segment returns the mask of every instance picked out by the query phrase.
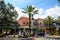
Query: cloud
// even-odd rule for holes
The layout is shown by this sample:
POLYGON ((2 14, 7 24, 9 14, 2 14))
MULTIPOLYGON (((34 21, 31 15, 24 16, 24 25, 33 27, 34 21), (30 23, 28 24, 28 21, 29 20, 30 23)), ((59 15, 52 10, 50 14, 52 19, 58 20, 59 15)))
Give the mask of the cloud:
MULTIPOLYGON (((20 7, 15 7, 15 11, 16 10, 18 15, 17 20, 21 17, 30 17, 26 14, 21 12, 24 10, 19 8, 20 7)), ((38 13, 40 14, 35 14, 34 17, 35 19, 39 18, 42 13, 43 13, 43 9, 41 8, 40 8, 38 13)), ((36 9, 37 9, 37 8, 36 7, 36 9)))
POLYGON ((37 9, 40 11, 37 12, 41 15, 44 11, 44 9, 43 8, 39 8, 41 9, 37 9))
MULTIPOLYGON (((38 12, 39 14, 36 14, 34 15, 34 19, 37 19, 37 18, 43 18, 43 19, 46 18, 47 16, 55 17, 55 18, 57 17, 60 16, 60 7, 59 6, 56 6, 52 8, 47 9, 44 11, 44 9, 43 8, 39 8, 38 10, 40 11, 38 12)), ((17 18, 17 21, 20 17, 28 17, 28 15, 24 13, 21 12, 24 9, 21 9, 18 7, 15 8, 16 11, 18 12, 18 18, 17 18)), ((37 8, 36 9, 37 9, 37 8)))
POLYGON ((35 19, 39 18, 43 18, 43 15, 42 15, 44 11, 44 10, 45 9, 41 8, 39 9, 38 10, 38 14, 35 14, 34 17, 35 19))
POLYGON ((20 1, 18 0, 12 0, 15 1, 20 1))
POLYGON ((40 17, 38 16, 40 15, 36 14, 34 15, 34 19, 36 19, 40 17))
POLYGON ((23 9, 18 8, 20 7, 15 7, 15 11, 16 10, 18 15, 17 20, 21 17, 28 17, 28 15, 24 13, 22 13, 23 9))
POLYGON ((34 17, 35 19, 39 18, 43 18, 43 19, 47 17, 48 16, 52 16, 50 17, 57 18, 59 15, 60 17, 60 7, 59 6, 55 6, 55 7, 47 9, 46 8, 45 12, 43 8, 40 8, 39 13, 40 14, 36 14, 34 17), (44 13, 44 14, 43 15, 43 13, 44 13))
POLYGON ((46 15, 44 16, 49 16, 56 17, 60 16, 60 7, 58 6, 53 7, 55 8, 50 8, 45 11, 46 15))

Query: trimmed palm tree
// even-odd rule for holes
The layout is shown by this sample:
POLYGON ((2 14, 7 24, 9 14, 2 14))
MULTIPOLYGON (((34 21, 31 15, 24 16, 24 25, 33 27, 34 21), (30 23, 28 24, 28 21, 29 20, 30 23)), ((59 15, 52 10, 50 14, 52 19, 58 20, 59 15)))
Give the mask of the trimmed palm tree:
POLYGON ((37 14, 38 14, 38 10, 35 10, 35 7, 34 7, 30 5, 25 8, 22 9, 25 10, 21 12, 26 13, 29 15, 29 29, 31 26, 31 15, 34 14, 32 15, 37 14))

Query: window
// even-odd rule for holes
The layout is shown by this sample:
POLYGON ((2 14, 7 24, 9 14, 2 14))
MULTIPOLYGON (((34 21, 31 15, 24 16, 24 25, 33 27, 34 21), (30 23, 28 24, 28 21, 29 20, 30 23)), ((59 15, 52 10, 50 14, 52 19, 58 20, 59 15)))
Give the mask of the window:
POLYGON ((28 21, 26 24, 28 25, 28 21))
POLYGON ((26 22, 22 23, 25 24, 25 23, 26 22))
POLYGON ((22 24, 27 25, 28 25, 28 22, 25 22, 22 24))

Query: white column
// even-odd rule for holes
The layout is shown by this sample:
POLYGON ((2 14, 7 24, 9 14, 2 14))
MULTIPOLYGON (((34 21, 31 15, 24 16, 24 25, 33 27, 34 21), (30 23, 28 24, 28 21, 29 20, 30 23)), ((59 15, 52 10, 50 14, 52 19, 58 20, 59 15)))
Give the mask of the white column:
POLYGON ((21 36, 21 30, 19 30, 18 33, 19 36, 21 36))
POLYGON ((31 30, 31 34, 33 34, 33 30, 31 30))

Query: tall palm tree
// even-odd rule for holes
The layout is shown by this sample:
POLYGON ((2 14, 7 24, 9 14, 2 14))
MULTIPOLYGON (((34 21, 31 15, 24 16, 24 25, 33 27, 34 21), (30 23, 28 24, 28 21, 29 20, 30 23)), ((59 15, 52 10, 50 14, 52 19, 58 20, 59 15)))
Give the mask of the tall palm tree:
POLYGON ((22 9, 25 10, 21 12, 26 13, 29 15, 29 29, 31 26, 31 15, 34 14, 32 15, 37 14, 38 14, 38 10, 35 10, 35 7, 34 7, 30 5, 25 8, 22 9))

